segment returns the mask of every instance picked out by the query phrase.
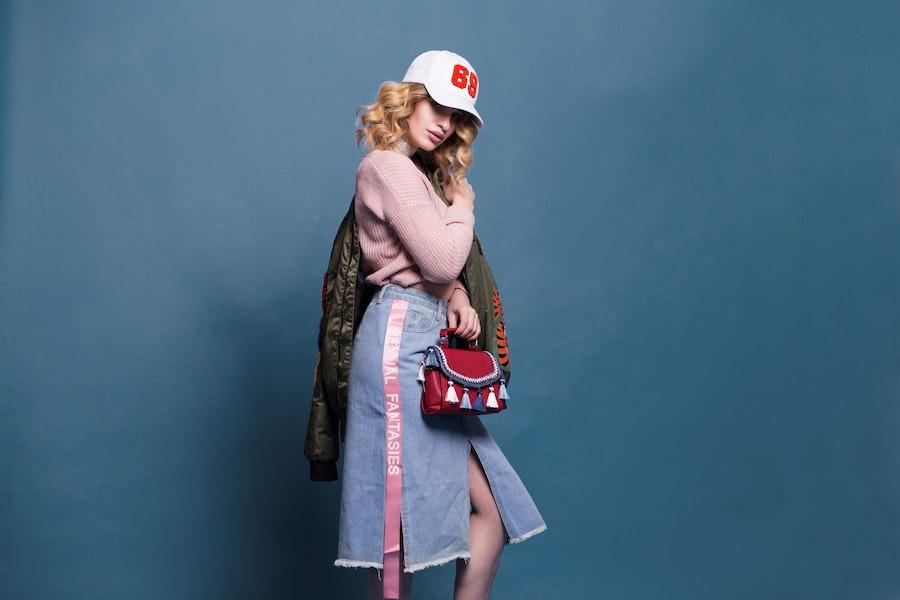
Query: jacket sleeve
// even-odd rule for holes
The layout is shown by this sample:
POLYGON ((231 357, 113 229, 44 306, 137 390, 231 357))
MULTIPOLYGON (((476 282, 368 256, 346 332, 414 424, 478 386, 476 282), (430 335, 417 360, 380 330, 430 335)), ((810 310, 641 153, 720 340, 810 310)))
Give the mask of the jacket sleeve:
POLYGON ((314 384, 304 449, 304 453, 309 461, 309 481, 337 481, 338 439, 338 421, 327 401, 318 367, 320 362, 318 356, 314 373, 314 384))
POLYGON ((474 212, 467 207, 454 204, 447 207, 446 218, 442 218, 433 205, 430 197, 414 165, 407 157, 393 151, 384 151, 369 160, 364 160, 358 172, 358 186, 380 197, 385 221, 395 233, 400 243, 416 264, 425 280, 438 283, 448 283, 455 280, 464 266, 472 244, 475 219, 474 212))

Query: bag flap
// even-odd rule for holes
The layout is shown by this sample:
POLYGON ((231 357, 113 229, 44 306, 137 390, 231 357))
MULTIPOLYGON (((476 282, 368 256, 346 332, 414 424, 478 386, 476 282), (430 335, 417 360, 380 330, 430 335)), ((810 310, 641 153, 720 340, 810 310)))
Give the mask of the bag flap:
POLYGON ((459 384, 472 389, 493 384, 503 377, 495 357, 489 352, 481 350, 460 348, 450 348, 437 345, 433 345, 429 347, 424 363, 428 366, 440 368, 448 378, 459 384))

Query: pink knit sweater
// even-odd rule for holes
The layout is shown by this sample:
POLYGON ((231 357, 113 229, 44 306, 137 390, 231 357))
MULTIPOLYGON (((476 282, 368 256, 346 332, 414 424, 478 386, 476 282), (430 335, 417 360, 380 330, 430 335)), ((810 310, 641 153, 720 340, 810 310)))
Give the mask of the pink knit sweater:
POLYGON ((355 213, 362 255, 361 270, 368 282, 382 286, 388 282, 421 289, 448 301, 455 287, 464 289, 458 277, 468 257, 473 239, 475 215, 468 207, 454 204, 448 207, 435 192, 429 179, 419 170, 410 157, 396 151, 372 149, 361 161, 357 169, 355 213))

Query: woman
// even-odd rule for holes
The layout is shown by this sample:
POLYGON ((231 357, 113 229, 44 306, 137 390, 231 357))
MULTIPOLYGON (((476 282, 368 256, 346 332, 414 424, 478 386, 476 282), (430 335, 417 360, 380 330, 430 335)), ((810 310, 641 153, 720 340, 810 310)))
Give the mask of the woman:
POLYGON ((379 287, 364 313, 352 346, 342 484, 337 566, 369 568, 370 597, 408 598, 414 571, 456 560, 455 598, 488 598, 504 544, 522 541, 547 528, 532 498, 478 416, 424 415, 420 407, 422 388, 416 376, 427 346, 438 343, 440 328, 455 327, 457 336, 477 340, 482 328, 459 276, 472 246, 474 223, 474 192, 464 176, 472 161, 471 145, 483 123, 474 106, 478 91, 477 73, 463 57, 449 51, 427 51, 413 60, 402 82, 384 82, 374 103, 360 107, 363 114, 355 137, 371 149, 357 168, 355 213, 362 256, 360 267, 368 283, 379 287), (429 169, 436 169, 446 203, 428 178, 429 169))

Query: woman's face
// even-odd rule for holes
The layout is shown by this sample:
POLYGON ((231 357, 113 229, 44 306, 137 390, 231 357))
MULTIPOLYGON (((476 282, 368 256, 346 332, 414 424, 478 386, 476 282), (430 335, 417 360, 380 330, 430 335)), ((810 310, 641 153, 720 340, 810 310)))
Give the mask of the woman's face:
POLYGON ((407 142, 414 146, 425 151, 432 151, 437 147, 454 132, 460 111, 439 104, 429 97, 418 101, 408 122, 407 142))

